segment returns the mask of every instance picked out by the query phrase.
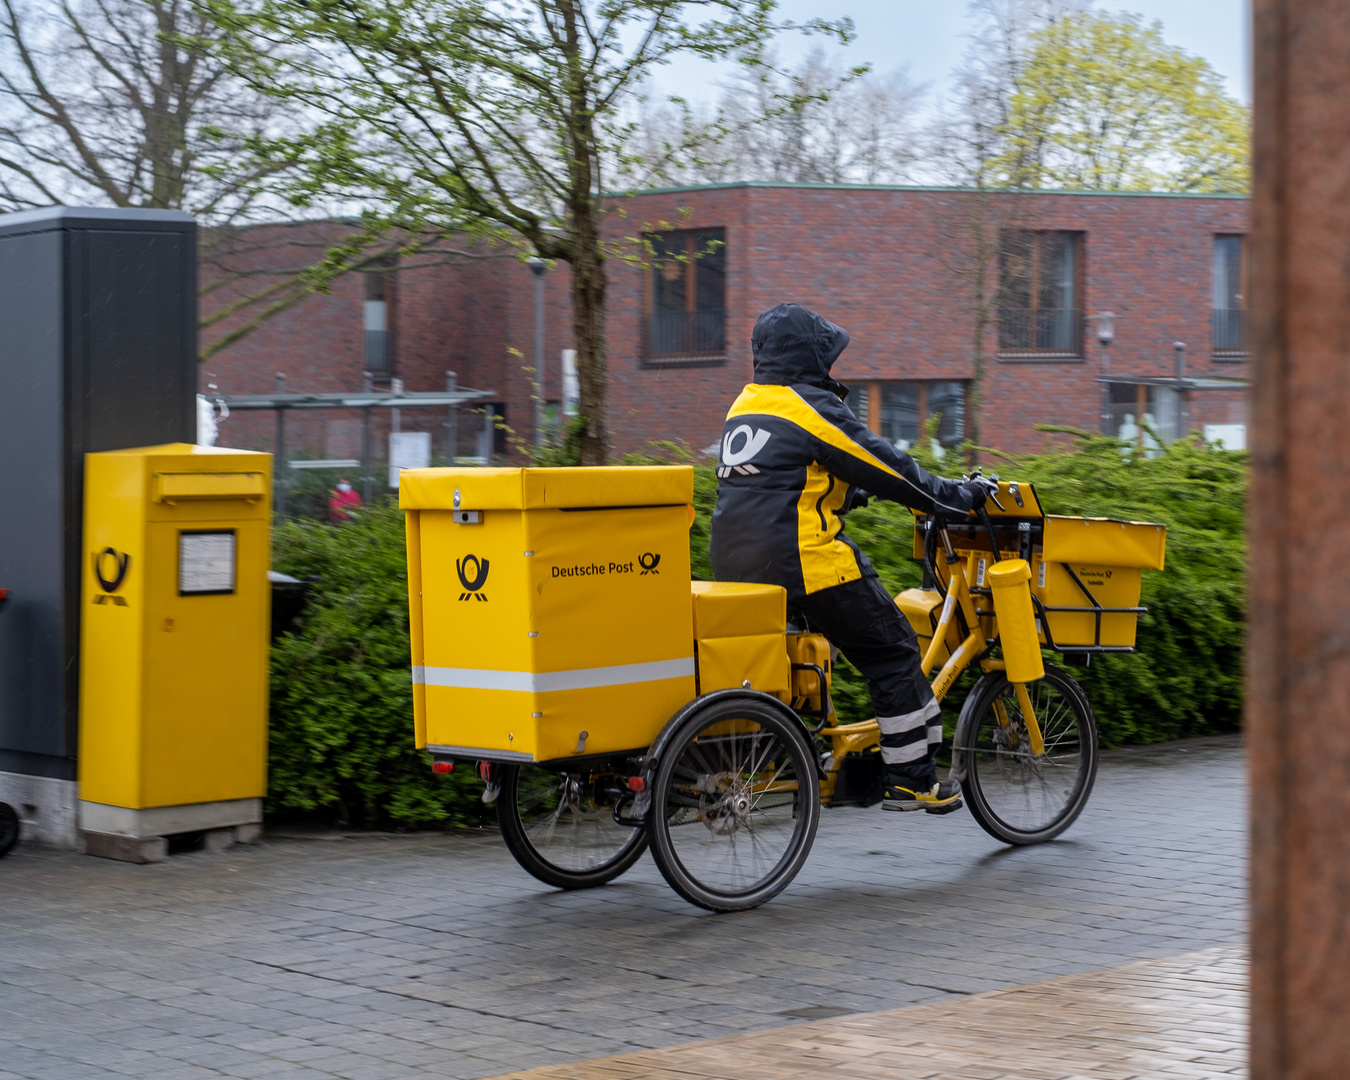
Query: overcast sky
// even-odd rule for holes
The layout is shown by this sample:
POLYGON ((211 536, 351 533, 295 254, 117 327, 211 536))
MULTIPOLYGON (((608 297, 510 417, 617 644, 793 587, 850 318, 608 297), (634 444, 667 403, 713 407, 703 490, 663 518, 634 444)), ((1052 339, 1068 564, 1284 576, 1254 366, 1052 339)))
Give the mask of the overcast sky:
MULTIPOLYGON (((944 91, 949 72, 960 62, 971 24, 963 0, 779 0, 783 16, 794 19, 851 16, 857 29, 857 39, 845 52, 851 62, 869 62, 880 73, 907 66, 912 82, 930 84, 929 104, 944 91)), ((1248 0, 1099 0, 1097 6, 1104 11, 1127 10, 1162 23, 1166 40, 1206 59, 1225 78, 1230 94, 1250 102, 1248 0)), ((701 62, 686 60, 663 70, 657 83, 662 93, 680 93, 695 100, 716 97, 721 74, 701 62)), ((787 60, 810 49, 812 40, 789 34, 781 40, 780 55, 787 60)))

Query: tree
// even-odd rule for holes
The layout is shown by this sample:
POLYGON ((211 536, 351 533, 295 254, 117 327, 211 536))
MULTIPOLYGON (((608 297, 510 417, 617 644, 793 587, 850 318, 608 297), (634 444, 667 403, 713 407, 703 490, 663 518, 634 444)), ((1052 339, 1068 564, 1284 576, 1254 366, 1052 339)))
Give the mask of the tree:
POLYGON ((230 75, 214 51, 221 35, 207 16, 184 0, 78 0, 25 4, 24 0, 0 0, 0 209, 15 210, 64 203, 188 211, 203 224, 199 242, 204 331, 228 322, 228 332, 204 348, 204 357, 248 334, 268 317, 311 295, 305 269, 323 253, 290 248, 290 260, 265 259, 262 269, 244 225, 262 214, 279 219, 285 208, 267 195, 275 168, 252 159, 243 149, 246 137, 281 125, 277 104, 230 75))
POLYGON ((1028 202, 1019 193, 1035 189, 1065 187, 1103 190, 1244 191, 1247 173, 1246 109, 1225 95, 1208 64, 1164 43, 1157 23, 1145 28, 1137 17, 1090 11, 1082 0, 979 0, 971 6, 977 21, 965 62, 957 73, 955 106, 930 129, 928 159, 936 180, 973 189, 954 200, 942 228, 950 240, 947 265, 967 300, 973 336, 967 432, 978 443, 987 339, 1000 305, 998 272, 1013 239, 1035 225, 1028 202))
MULTIPOLYGON (((607 260, 618 257, 643 258, 643 240, 607 240, 602 224, 617 202, 605 195, 610 163, 630 157, 635 131, 625 109, 650 71, 679 54, 761 65, 766 44, 785 24, 775 19, 776 0, 199 0, 231 35, 227 50, 233 71, 315 123, 302 137, 252 140, 262 159, 296 166, 298 178, 283 190, 302 208, 326 200, 361 208, 366 236, 449 237, 460 234, 570 266, 573 335, 580 386, 580 445, 583 464, 600 464, 607 456, 605 320, 607 260)), ((814 20, 797 28, 848 40, 849 23, 814 20)))
POLYGON ((1145 26, 1137 15, 1083 11, 1056 20, 1030 33, 1027 57, 1010 100, 1002 151, 989 161, 994 173, 1011 187, 1210 192, 1246 192, 1249 182, 1248 109, 1225 93, 1219 77, 1205 61, 1165 42, 1159 22, 1145 26))
POLYGON ((718 183, 750 180, 841 183, 901 183, 907 178, 907 168, 917 160, 916 108, 921 92, 901 70, 882 77, 864 66, 850 67, 816 47, 797 68, 778 69, 774 64, 739 71, 713 110, 677 109, 668 104, 641 114, 638 122, 642 148, 634 175, 642 182, 652 178, 678 183, 718 183), (686 150, 672 167, 668 153, 673 146, 686 150))
POLYGON ((981 189, 1010 187, 992 166, 1006 155, 1013 98, 1022 90, 1032 34, 1086 9, 1086 0, 973 0, 969 8, 976 24, 961 66, 954 73, 955 99, 931 127, 928 136, 927 164, 937 182, 981 189))
POLYGON ((207 20, 184 0, 72 0, 43 7, 26 7, 23 0, 0 0, 0 203, 12 210, 68 202, 93 202, 120 207, 179 209, 216 224, 244 217, 262 195, 263 173, 255 167, 239 168, 241 141, 219 136, 217 128, 242 133, 257 132, 275 121, 273 104, 228 77, 208 48, 185 48, 180 39, 190 35, 206 45, 217 36, 207 20))
POLYGON ((1014 190, 996 164, 1008 156, 1012 101, 1022 88, 1033 35, 1084 9, 1083 0, 977 0, 970 6, 977 23, 962 65, 955 73, 956 101, 929 129, 926 161, 935 181, 972 189, 952 199, 939 227, 948 241, 943 253, 947 268, 969 310, 972 335, 972 375, 967 397, 966 438, 976 446, 981 442, 983 386, 989 330, 997 318, 999 300, 998 271, 1009 237, 1029 226, 1029 205, 1014 190))

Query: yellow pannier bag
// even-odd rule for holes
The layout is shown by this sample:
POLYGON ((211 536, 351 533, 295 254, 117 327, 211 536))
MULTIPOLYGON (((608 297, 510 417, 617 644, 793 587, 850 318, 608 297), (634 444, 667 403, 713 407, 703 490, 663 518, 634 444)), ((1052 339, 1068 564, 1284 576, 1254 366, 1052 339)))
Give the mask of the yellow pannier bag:
POLYGON ((792 682, 786 635, 786 590, 780 586, 732 582, 695 582, 691 583, 694 630, 697 647, 699 693, 705 694, 717 689, 740 688, 748 682, 751 689, 773 694, 790 693, 792 682))
POLYGON ((692 519, 693 469, 686 466, 586 468, 447 468, 403 471, 400 478, 400 504, 406 513, 416 744, 438 753, 502 761, 545 761, 644 749, 671 715, 695 696, 688 527, 692 519))

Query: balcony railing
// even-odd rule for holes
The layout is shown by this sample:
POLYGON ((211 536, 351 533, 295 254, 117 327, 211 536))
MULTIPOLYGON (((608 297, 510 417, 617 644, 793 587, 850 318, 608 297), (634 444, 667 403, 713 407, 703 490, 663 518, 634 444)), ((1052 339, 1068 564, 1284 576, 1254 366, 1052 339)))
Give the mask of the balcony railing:
POLYGON ((1213 353, 1221 355, 1241 355, 1246 353, 1244 334, 1244 311, 1240 309, 1212 309, 1212 335, 1213 353))
POLYGON ((644 355, 649 362, 674 364, 703 362, 723 359, 725 354, 725 311, 720 309, 704 309, 691 312, 656 312, 648 314, 644 321, 644 355))
POLYGON ((1004 354, 1061 357, 1078 357, 1082 355, 1082 345, 1084 320, 1082 311, 1070 309, 1043 309, 1001 308, 998 313, 999 337, 999 352, 1004 354))
POLYGON ((392 335, 388 330, 365 330, 365 369, 376 375, 390 373, 392 356, 392 335))

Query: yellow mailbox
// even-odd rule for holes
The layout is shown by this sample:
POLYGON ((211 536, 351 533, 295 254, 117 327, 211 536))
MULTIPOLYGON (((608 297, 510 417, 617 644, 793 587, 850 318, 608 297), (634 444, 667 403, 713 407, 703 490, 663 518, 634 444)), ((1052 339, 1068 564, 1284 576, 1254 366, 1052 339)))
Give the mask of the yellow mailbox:
POLYGON ((400 505, 406 510, 416 744, 442 754, 507 761, 545 761, 644 748, 673 713, 695 696, 688 528, 692 520, 693 471, 690 467, 408 469, 400 475, 400 505))
POLYGON ((260 821, 265 785, 269 586, 270 455, 184 443, 87 454, 82 595, 79 758, 80 823, 89 852, 145 862, 162 856, 164 835, 247 826, 260 821))

